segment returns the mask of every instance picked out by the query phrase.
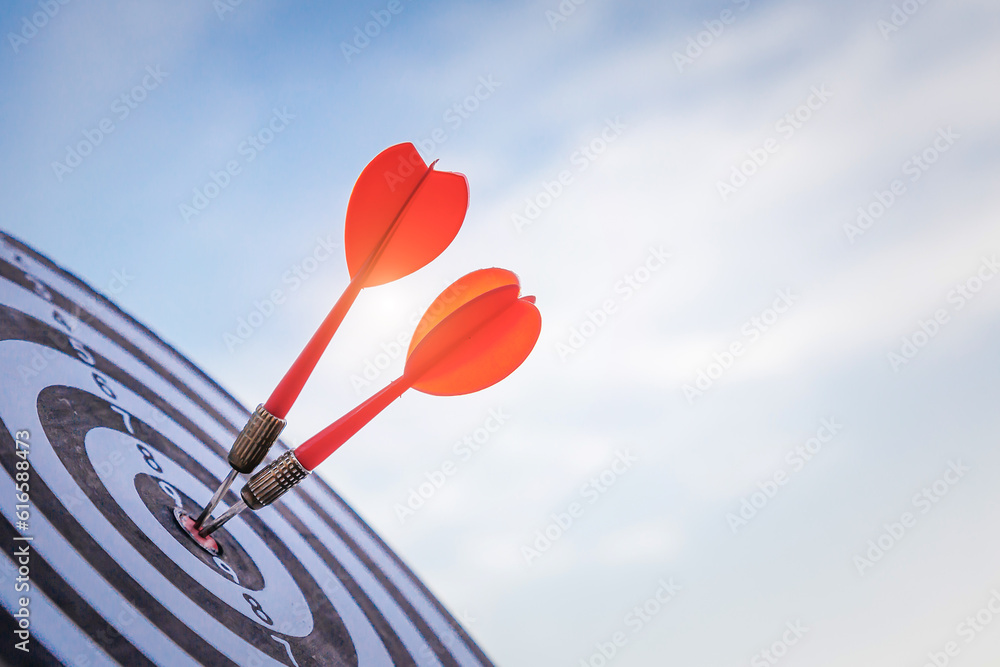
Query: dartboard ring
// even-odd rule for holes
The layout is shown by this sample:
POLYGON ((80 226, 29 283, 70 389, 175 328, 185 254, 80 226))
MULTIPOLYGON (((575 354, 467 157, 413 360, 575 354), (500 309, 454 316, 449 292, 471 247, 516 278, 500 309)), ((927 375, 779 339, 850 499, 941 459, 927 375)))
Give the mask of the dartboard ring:
POLYGON ((490 665, 488 659, 453 618, 362 520, 316 475, 265 512, 243 514, 217 533, 220 550, 216 556, 194 545, 174 520, 175 511, 196 512, 229 469, 224 454, 248 412, 187 360, 86 285, 12 237, 0 233, 0 466, 0 537, 5 555, 0 561, 0 630, 11 647, 28 608, 29 654, 5 648, 0 654, 26 664, 221 665, 490 665), (26 577, 17 558, 28 549, 26 577), (29 484, 27 509, 17 496, 29 484), (27 526, 17 524, 27 510, 27 526))

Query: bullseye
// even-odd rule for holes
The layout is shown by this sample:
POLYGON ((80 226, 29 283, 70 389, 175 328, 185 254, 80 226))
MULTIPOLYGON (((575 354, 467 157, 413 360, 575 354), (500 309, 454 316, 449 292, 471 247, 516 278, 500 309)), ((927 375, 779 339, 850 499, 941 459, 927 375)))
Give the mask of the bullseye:
POLYGON ((213 556, 219 556, 221 553, 221 549, 218 543, 211 535, 203 536, 198 533, 198 529, 195 525, 195 520, 182 510, 176 507, 172 512, 177 523, 196 544, 213 556))

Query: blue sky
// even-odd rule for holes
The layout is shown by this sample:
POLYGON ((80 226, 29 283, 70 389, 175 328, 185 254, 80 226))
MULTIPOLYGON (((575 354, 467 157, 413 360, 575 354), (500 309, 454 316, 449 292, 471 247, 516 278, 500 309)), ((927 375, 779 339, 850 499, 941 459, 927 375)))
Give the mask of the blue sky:
MULTIPOLYGON (((987 2, 811 2, 614 3, 588 0, 554 23, 560 3, 450 3, 403 0, 387 25, 348 58, 343 48, 388 2, 337 6, 244 1, 222 14, 209 1, 182 6, 68 2, 29 40, 5 40, 0 58, 0 183, 5 195, 3 228, 74 271, 188 356, 250 407, 263 400, 348 280, 342 254, 316 251, 342 241, 344 210, 356 175, 380 149, 405 140, 470 180, 471 204, 464 228, 438 261, 408 278, 363 293, 290 417, 287 438, 297 444, 395 377, 403 359, 359 379, 413 329, 413 320, 454 278, 486 265, 515 270, 543 313, 543 334, 532 357, 509 380, 476 395, 447 399, 408 393, 319 470, 414 568, 500 665, 577 665, 623 633, 611 665, 752 665, 797 622, 810 629, 779 660, 785 666, 919 664, 954 639, 962 649, 954 664, 980 665, 1000 651, 1000 629, 987 625, 967 643, 957 627, 1000 589, 996 433, 1000 280, 991 280, 1000 245, 999 8, 987 2), (459 470, 404 522, 395 507, 448 460, 459 470), (575 502, 583 509, 570 527, 530 564, 523 548, 575 502), (870 569, 855 560, 907 511, 916 522, 870 569), (681 589, 640 625, 629 612, 662 591, 661 579, 681 589), (757 514, 733 531, 742 501, 785 478, 757 514), (492 409, 508 415, 476 452, 455 445, 486 427, 492 409), (57 167, 82 140, 97 144, 70 172, 57 167), (214 176, 219 192, 197 215, 185 215, 214 176), (943 478, 947 493, 925 508, 916 496, 943 478), (793 452, 819 434, 830 440, 808 461, 793 452), (235 346, 225 341, 257 310, 251 337, 235 346), (284 298, 272 311, 264 302, 276 289, 284 298)), ((19 31, 38 5, 14 1, 0 10, 4 35, 19 31)))

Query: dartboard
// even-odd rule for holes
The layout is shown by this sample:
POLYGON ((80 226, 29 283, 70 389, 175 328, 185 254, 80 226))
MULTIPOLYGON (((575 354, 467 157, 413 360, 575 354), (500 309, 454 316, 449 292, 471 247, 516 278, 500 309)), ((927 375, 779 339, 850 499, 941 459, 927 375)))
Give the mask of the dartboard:
MULTIPOLYGON (((3 546, 0 562, 0 657, 18 664, 120 665, 360 665, 490 665, 489 660, 462 628, 405 565, 328 485, 315 474, 262 512, 245 512, 216 532, 218 553, 206 552, 185 535, 175 519, 178 512, 197 513, 229 470, 225 454, 250 413, 198 368, 86 284, 13 237, 0 233, 0 458, 0 542, 3 546)), ((238 499, 232 490, 224 500, 229 505, 238 499)), ((273 457, 288 448, 279 442, 273 457)))

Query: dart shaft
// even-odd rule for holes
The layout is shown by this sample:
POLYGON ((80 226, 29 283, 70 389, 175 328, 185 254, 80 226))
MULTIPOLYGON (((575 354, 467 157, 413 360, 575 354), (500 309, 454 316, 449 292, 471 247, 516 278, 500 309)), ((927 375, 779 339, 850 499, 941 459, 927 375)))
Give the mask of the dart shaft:
POLYGON ((412 384, 412 379, 404 374, 351 411, 295 449, 295 456, 302 466, 311 471, 405 391, 412 384))
POLYGON ((299 395, 326 348, 361 290, 365 276, 359 273, 351 281, 320 326, 308 342, 274 390, 264 405, 269 412, 281 418, 285 417, 299 395))
POLYGON ((204 523, 210 516, 219 503, 226 492, 231 486, 239 473, 236 469, 232 469, 219 486, 216 491, 195 522, 195 528, 200 529, 204 523))
POLYGON ((209 522, 198 530, 198 535, 202 537, 206 537, 219 528, 231 519, 236 516, 247 508, 246 503, 241 499, 227 510, 226 512, 209 522))
POLYGON ((273 391, 265 404, 266 409, 275 415, 284 418, 298 397, 312 372, 373 270, 379 262, 389 243, 399 226, 401 219, 417 193, 433 171, 436 160, 425 171, 406 198, 372 251, 354 275, 344 292, 273 391))
POLYGON ((241 499, 224 513, 201 528, 198 534, 203 537, 209 535, 248 507, 255 511, 273 503, 309 475, 310 471, 303 467, 296 457, 293 451, 288 451, 254 475, 244 486, 241 491, 241 499))

